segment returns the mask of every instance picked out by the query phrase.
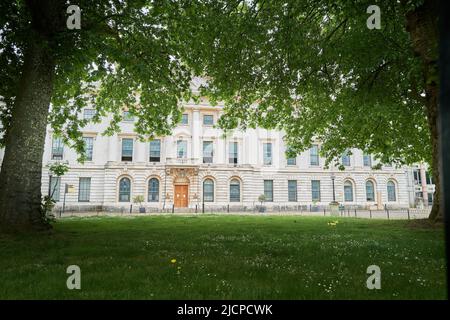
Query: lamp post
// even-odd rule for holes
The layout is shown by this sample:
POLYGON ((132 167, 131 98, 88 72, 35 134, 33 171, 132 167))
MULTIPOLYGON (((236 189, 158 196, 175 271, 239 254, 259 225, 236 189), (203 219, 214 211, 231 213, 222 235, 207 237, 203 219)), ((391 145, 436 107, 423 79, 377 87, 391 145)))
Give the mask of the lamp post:
POLYGON ((335 191, 335 177, 334 173, 331 173, 332 186, 333 192, 333 202, 336 202, 335 191))
POLYGON ((331 176, 333 192, 333 200, 330 204, 330 214, 333 216, 338 216, 339 214, 339 204, 340 203, 336 202, 335 188, 335 175, 332 171, 331 176))

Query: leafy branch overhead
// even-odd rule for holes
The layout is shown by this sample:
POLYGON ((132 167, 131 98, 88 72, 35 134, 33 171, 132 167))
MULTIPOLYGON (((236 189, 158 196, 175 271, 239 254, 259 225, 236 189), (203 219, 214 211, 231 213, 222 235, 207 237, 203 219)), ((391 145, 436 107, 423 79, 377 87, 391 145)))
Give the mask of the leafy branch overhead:
MULTIPOLYGON (((112 134, 118 131, 118 124, 122 119, 122 111, 127 110, 140 120, 135 124, 137 133, 146 138, 155 135, 167 135, 182 116, 177 104, 182 99, 189 99, 191 72, 183 63, 178 51, 180 46, 184 45, 169 28, 170 13, 178 5, 168 1, 161 1, 154 3, 147 1, 78 1, 82 16, 82 28, 78 30, 69 30, 60 26, 49 41, 49 47, 55 57, 56 71, 54 80, 49 121, 56 134, 61 136, 82 155, 85 151, 80 130, 89 123, 80 116, 82 109, 89 105, 95 108, 96 115, 91 121, 98 122, 103 116, 112 115, 110 125, 104 134, 112 134)), ((0 64, 2 72, 0 82, 0 93, 6 105, 0 112, 3 134, 1 144, 5 143, 11 118, 11 111, 16 95, 19 77, 18 71, 22 63, 28 37, 33 37, 33 31, 26 23, 28 11, 23 1, 6 3, 2 2, 0 9, 5 27, 1 29, 0 64), (15 23, 14 16, 24 17, 15 23)), ((52 5, 65 26, 66 13, 63 1, 53 1, 52 5)))
POLYGON ((285 138, 294 154, 307 149, 315 139, 322 141, 321 152, 327 159, 327 164, 337 160, 346 148, 360 148, 378 157, 381 162, 402 164, 423 161, 431 162, 431 152, 430 132, 424 105, 425 93, 421 61, 413 52, 410 35, 405 28, 405 16, 424 1, 380 2, 382 26, 380 30, 369 30, 366 25, 366 9, 374 1, 320 1, 300 0, 248 1, 216 1, 213 9, 208 5, 204 5, 202 13, 186 17, 188 22, 180 23, 185 29, 179 31, 187 38, 191 34, 204 31, 205 35, 196 37, 195 49, 187 54, 190 64, 197 62, 197 71, 210 77, 204 92, 212 97, 212 101, 225 101, 225 116, 220 119, 220 125, 226 129, 254 127, 259 126, 284 130, 286 134, 285 138), (230 12, 225 17, 223 11, 230 12))

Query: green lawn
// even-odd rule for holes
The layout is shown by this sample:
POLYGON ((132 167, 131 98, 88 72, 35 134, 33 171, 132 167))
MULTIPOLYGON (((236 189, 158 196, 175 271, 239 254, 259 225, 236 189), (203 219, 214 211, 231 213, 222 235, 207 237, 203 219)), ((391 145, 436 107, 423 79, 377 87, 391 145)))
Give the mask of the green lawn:
POLYGON ((53 234, 36 237, 0 236, 0 299, 26 298, 73 299, 107 298, 118 299, 378 299, 445 299, 445 266, 443 229, 426 226, 416 221, 395 221, 341 218, 336 226, 327 224, 335 219, 322 217, 264 216, 200 216, 194 217, 156 216, 155 217, 101 218, 71 218, 58 221, 53 234), (382 274, 381 290, 367 290, 366 285, 366 268, 373 264, 380 266, 382 274), (81 267, 81 290, 67 290, 66 285, 66 267, 73 264, 81 267))

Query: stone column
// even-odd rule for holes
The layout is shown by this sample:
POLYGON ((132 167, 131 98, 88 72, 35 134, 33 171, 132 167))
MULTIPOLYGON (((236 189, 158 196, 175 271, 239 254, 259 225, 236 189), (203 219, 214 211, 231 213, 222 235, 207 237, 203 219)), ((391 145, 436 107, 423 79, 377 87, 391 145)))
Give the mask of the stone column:
POLYGON ((120 150, 118 148, 120 141, 119 137, 115 134, 113 136, 109 136, 108 139, 108 154, 109 152, 108 160, 111 161, 115 162, 118 161, 119 157, 119 152, 120 150))
POLYGON ((200 161, 201 157, 200 139, 202 124, 200 120, 200 113, 198 109, 197 109, 193 111, 193 113, 191 126, 192 130, 191 157, 198 160, 196 162, 200 161))

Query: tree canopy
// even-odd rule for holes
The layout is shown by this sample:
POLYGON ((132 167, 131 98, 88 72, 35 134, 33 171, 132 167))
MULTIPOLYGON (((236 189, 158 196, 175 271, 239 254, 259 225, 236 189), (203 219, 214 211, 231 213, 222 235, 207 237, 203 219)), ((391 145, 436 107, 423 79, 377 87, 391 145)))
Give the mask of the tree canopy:
POLYGON ((321 152, 329 164, 350 147, 360 148, 380 158, 381 162, 411 163, 424 160, 432 164, 435 184, 439 185, 437 151, 437 53, 436 0, 402 0, 398 2, 373 1, 289 0, 197 0, 184 1, 164 0, 121 0, 77 1, 81 12, 81 29, 69 29, 66 23, 68 2, 59 0, 0 2, 0 92, 4 105, 0 108, 1 136, 0 145, 5 146, 5 155, 0 173, 0 228, 25 229, 43 225, 40 211, 42 159, 47 125, 79 152, 83 161, 84 147, 81 130, 88 122, 80 116, 81 110, 90 104, 96 111, 94 123, 107 115, 113 115, 106 135, 118 131, 123 109, 138 118, 135 130, 142 139, 157 135, 168 135, 181 116, 179 101, 193 98, 189 86, 193 75, 205 76, 208 81, 202 92, 214 102, 225 102, 225 113, 218 123, 226 130, 259 126, 284 130, 292 154, 304 151, 315 138, 322 142, 321 152), (367 29, 367 6, 377 4, 381 10, 381 29, 367 29))
POLYGON ((106 115, 112 115, 112 121, 106 133, 111 134, 119 129, 118 123, 122 120, 122 110, 128 110, 130 114, 139 118, 135 129, 142 137, 153 135, 168 135, 181 116, 179 105, 181 99, 189 99, 189 87, 192 73, 182 61, 179 52, 183 44, 170 28, 170 12, 179 6, 172 1, 111 1, 80 1, 76 3, 81 8, 81 29, 70 30, 66 26, 67 12, 65 1, 42 1, 43 7, 48 6, 49 16, 53 11, 57 21, 54 25, 45 25, 43 31, 26 22, 49 18, 33 11, 34 4, 27 5, 24 1, 2 2, 0 6, 2 22, 0 49, 0 93, 6 105, 1 111, 2 130, 5 134, 0 143, 5 144, 15 98, 19 90, 20 70, 24 63, 24 55, 29 42, 40 32, 48 33, 46 44, 54 60, 54 77, 49 122, 56 133, 64 137, 66 143, 78 150, 82 160, 83 142, 80 130, 90 121, 79 116, 83 108, 90 104, 97 112, 92 121, 96 122, 106 115))
POLYGON ((424 101, 425 93, 422 71, 422 62, 411 49, 411 38, 405 27, 405 14, 422 3, 418 1, 401 5, 397 2, 284 0, 264 1, 222 1, 205 4, 202 13, 186 17, 190 22, 183 22, 179 32, 187 36, 204 32, 204 36, 195 38, 196 43, 187 54, 191 66, 199 61, 196 71, 210 78, 203 92, 216 101, 225 101, 225 114, 220 120, 220 125, 226 129, 260 126, 285 130, 287 141, 294 153, 304 151, 316 138, 322 142, 321 152, 329 162, 337 159, 349 147, 359 148, 379 157, 381 162, 402 164, 426 161, 431 164, 432 151, 424 101), (381 9, 381 29, 368 29, 366 22, 370 15, 366 11, 370 4, 378 4, 381 9))

